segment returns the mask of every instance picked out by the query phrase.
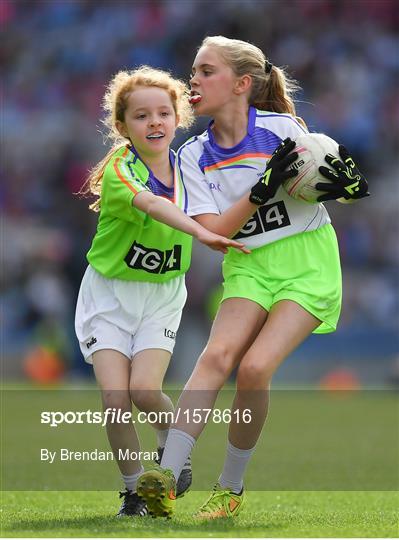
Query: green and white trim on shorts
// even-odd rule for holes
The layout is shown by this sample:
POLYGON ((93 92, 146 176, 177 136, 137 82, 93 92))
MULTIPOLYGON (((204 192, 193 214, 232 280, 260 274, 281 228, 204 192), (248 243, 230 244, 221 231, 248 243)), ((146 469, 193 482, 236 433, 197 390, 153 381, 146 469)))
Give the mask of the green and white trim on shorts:
POLYGON ((259 304, 268 312, 274 304, 282 300, 293 300, 321 321, 320 326, 315 329, 313 333, 328 333, 336 330, 341 308, 342 296, 342 280, 338 245, 335 231, 331 224, 327 224, 318 229, 290 236, 253 250, 249 255, 230 249, 223 262, 224 291, 222 301, 228 298, 246 298, 259 304))

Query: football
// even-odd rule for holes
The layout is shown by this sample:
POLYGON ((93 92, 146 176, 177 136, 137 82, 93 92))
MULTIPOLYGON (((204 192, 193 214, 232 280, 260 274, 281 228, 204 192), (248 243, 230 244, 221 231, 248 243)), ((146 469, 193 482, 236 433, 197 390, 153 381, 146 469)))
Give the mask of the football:
POLYGON ((315 189, 315 185, 319 182, 328 183, 331 181, 319 173, 319 167, 323 165, 331 168, 325 160, 325 155, 329 153, 341 159, 338 152, 338 143, 327 135, 319 133, 309 133, 298 137, 296 140, 296 146, 294 150, 298 153, 298 159, 290 166, 298 170, 298 175, 285 181, 283 186, 289 195, 295 199, 301 200, 316 205, 318 197, 324 193, 315 189))

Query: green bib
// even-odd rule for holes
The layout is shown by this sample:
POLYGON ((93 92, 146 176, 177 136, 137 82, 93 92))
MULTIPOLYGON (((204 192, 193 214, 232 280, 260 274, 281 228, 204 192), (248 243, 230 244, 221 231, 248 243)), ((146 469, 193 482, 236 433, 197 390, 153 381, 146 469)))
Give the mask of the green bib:
MULTIPOLYGON (((157 221, 133 206, 132 202, 136 194, 145 190, 150 190, 149 183, 150 177, 154 178, 152 173, 136 154, 127 147, 123 147, 115 152, 106 167, 102 181, 100 212, 96 233, 87 256, 88 262, 101 274, 108 278, 115 278, 123 280, 155 282, 164 282, 185 273, 190 266, 192 243, 192 237, 157 221)), ((184 189, 178 179, 175 177, 174 194, 174 203, 184 210, 185 202, 184 189)))

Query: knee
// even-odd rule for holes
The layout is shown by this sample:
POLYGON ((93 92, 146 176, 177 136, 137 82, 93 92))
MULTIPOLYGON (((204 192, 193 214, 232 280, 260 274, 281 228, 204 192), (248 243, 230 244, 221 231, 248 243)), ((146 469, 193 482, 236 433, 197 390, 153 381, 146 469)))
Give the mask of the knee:
POLYGON ((149 387, 145 385, 135 384, 130 387, 130 398, 134 405, 141 411, 150 411, 157 410, 161 396, 161 390, 149 389, 149 387))
POLYGON ((234 366, 234 356, 228 345, 224 343, 215 343, 207 346, 200 358, 198 368, 199 370, 224 382, 229 376, 234 366))
POLYGON ((102 397, 104 410, 107 409, 112 409, 121 410, 121 413, 127 412, 131 412, 131 404, 129 392, 126 390, 102 390, 102 397))
POLYGON ((274 371, 271 363, 264 359, 255 358, 250 355, 246 355, 242 360, 237 373, 237 388, 245 390, 265 390, 269 388, 274 371))

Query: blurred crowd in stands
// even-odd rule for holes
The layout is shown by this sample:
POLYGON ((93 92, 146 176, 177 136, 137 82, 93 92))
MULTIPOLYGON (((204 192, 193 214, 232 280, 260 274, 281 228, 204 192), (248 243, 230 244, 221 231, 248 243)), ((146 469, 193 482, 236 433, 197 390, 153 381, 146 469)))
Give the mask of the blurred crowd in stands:
MULTIPOLYGON (((101 133, 101 101, 106 83, 116 71, 145 63, 169 70, 187 81, 196 49, 205 35, 220 34, 253 42, 263 49, 274 65, 285 65, 303 89, 298 95, 298 114, 304 118, 310 130, 325 132, 348 147, 368 179, 372 196, 354 206, 327 203, 339 237, 344 273, 344 307, 335 343, 352 332, 362 344, 372 339, 382 355, 394 356, 399 323, 397 285, 399 254, 398 246, 399 110, 398 78, 399 66, 398 7, 397 0, 141 0, 44 0, 34 1, 2 0, 0 16, 2 29, 2 170, 1 205, 2 215, 2 302, 3 352, 7 360, 6 373, 18 375, 23 370, 34 378, 47 355, 48 368, 58 375, 64 371, 85 372, 72 328, 77 290, 86 265, 85 258, 96 224, 96 215, 87 209, 87 202, 74 196, 81 186, 87 172, 106 152, 101 133)), ((188 276, 189 298, 183 318, 185 352, 179 347, 176 362, 191 362, 190 342, 203 346, 209 326, 211 298, 220 281, 220 259, 215 253, 197 246, 194 253, 194 265, 188 276)), ((178 147, 189 135, 203 131, 206 121, 201 119, 189 133, 179 133, 174 146, 178 147)))

